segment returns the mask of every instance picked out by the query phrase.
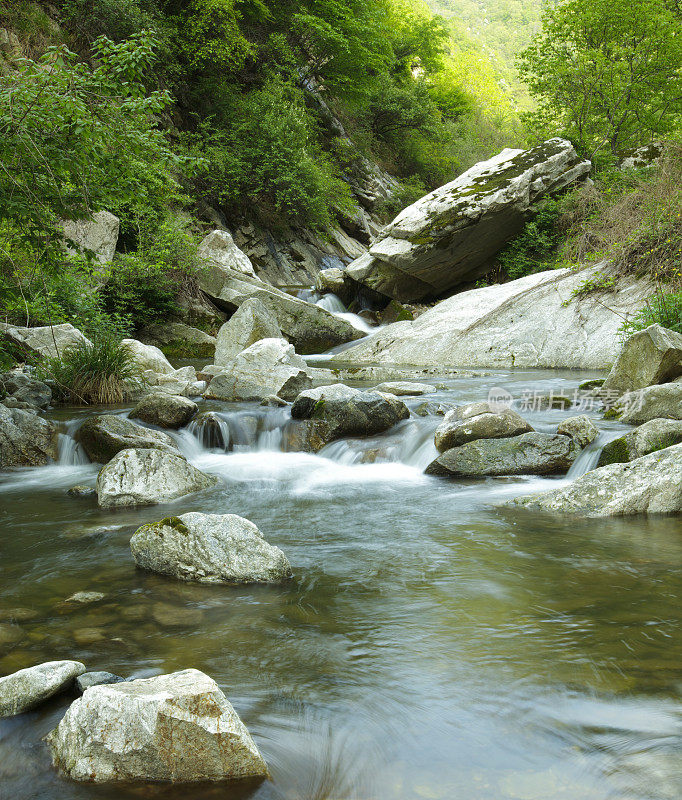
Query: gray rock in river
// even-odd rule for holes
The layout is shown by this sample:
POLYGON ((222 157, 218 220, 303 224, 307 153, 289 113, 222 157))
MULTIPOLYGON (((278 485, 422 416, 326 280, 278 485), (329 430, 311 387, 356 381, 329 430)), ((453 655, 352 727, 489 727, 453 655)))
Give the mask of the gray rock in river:
POLYGON ((31 710, 52 696, 71 687, 78 676, 85 672, 86 668, 82 663, 75 661, 52 661, 21 670, 0 679, 0 717, 8 717, 31 710))
POLYGON ((216 477, 203 473, 187 462, 183 456, 154 449, 126 449, 117 454, 100 472, 97 478, 96 486, 99 505, 104 508, 149 505, 170 501, 214 486, 219 481, 216 477))
POLYGON ((659 451, 682 442, 682 420, 654 419, 622 436, 607 443, 602 450, 598 463, 599 467, 614 463, 625 463, 657 451, 659 451))
POLYGON ((533 204, 541 198, 586 177, 591 167, 590 161, 582 161, 569 141, 556 138, 527 151, 506 149, 497 156, 477 164, 454 180, 430 193, 402 211, 375 239, 368 252, 346 267, 347 275, 371 289, 401 302, 417 301, 440 296, 460 284, 472 281, 489 271, 495 255, 505 243, 522 229, 533 204))
POLYGON ((682 383, 675 382, 652 386, 626 393, 613 406, 608 413, 608 416, 615 416, 625 423, 635 425, 640 425, 654 419, 671 419, 682 420, 682 383))
POLYGON ((282 339, 282 333, 276 318, 272 312, 257 298, 252 298, 245 301, 227 322, 223 324, 218 333, 215 355, 215 365, 224 366, 228 364, 242 352, 256 342, 265 339, 282 339))
POLYGON ((435 459, 426 469, 427 474, 450 477, 536 475, 558 475, 566 473, 576 458, 578 450, 572 439, 566 436, 532 432, 510 438, 494 439, 479 439, 448 450, 435 459))
POLYGON ((392 394, 396 396, 420 396, 427 394, 433 393, 437 390, 432 385, 428 384, 406 381, 388 381, 375 386, 373 391, 384 393, 392 394))
POLYGON ((186 425, 196 414, 198 410, 198 405, 184 396, 167 394, 163 392, 153 392, 141 399, 131 412, 131 417, 139 419, 149 424, 153 424, 163 428, 178 429, 186 425))
POLYGON ((384 432, 409 416, 409 411, 405 404, 395 396, 374 391, 361 391, 342 384, 335 384, 304 391, 297 397, 292 406, 291 412, 294 419, 305 419, 320 423, 320 429, 327 441, 344 437, 371 435, 384 432))
POLYGON ((52 392, 48 385, 34 378, 19 369, 16 369, 0 374, 0 396, 10 397, 19 402, 34 408, 45 409, 51 404, 52 392))
POLYGON ((94 671, 92 672, 86 672, 76 678, 75 684, 78 691, 82 694, 88 689, 94 686, 109 685, 124 682, 125 679, 112 673, 104 671, 94 671))
POLYGON ((305 362, 295 351, 293 346, 282 339, 269 338, 258 341, 243 351, 235 358, 222 368, 222 372, 213 377, 205 393, 205 398, 229 401, 250 400, 259 400, 271 395, 277 395, 286 400, 292 400, 303 390, 313 385, 313 380, 305 362))
POLYGON ((167 675, 90 688, 72 704, 59 724, 46 738, 55 766, 61 773, 74 780, 94 783, 144 781, 190 782, 225 780, 267 776, 267 767, 248 731, 215 681, 198 670, 189 669, 167 675))
POLYGON ((113 414, 105 414, 88 418, 75 432, 74 438, 83 448, 91 461, 106 463, 122 450, 133 448, 142 448, 157 449, 179 454, 176 444, 171 437, 162 432, 143 427, 123 417, 113 414))
POLYGON ((52 423, 32 412, 19 409, 9 409, 0 403, 0 468, 31 466, 42 466, 57 458, 58 448, 58 435, 56 429, 52 423))
POLYGON ((202 330, 182 322, 165 320, 162 322, 148 326, 139 332, 140 341, 160 348, 165 355, 176 358, 212 358, 215 352, 216 344, 216 337, 209 334, 202 330))
POLYGON ((8 343, 21 352, 44 358, 52 358, 61 356, 66 351, 90 342, 81 331, 68 323, 51 326, 29 327, 15 326, 0 322, 0 337, 4 338, 8 343))
POLYGON ((630 336, 624 344, 622 349, 603 385, 603 390, 614 390, 623 393, 657 384, 667 383, 682 375, 682 334, 665 328, 658 324, 654 324, 630 336))
POLYGON ((599 435, 599 431, 590 418, 585 415, 582 415, 566 419, 557 427, 557 433, 568 436, 573 439, 580 448, 584 448, 596 440, 599 435))
POLYGON ((131 539, 130 546, 135 561, 139 567, 183 580, 204 583, 264 583, 280 582, 291 577, 291 567, 284 553, 278 548, 267 543, 259 529, 250 521, 233 514, 211 515, 193 512, 147 524, 138 529, 131 539))
POLYGON ((442 453, 450 449, 478 439, 505 438, 516 436, 534 431, 532 426, 512 409, 493 410, 488 402, 478 402, 455 408, 447 413, 435 432, 435 444, 438 451, 442 453))
POLYGON ((516 499, 515 504, 532 510, 572 514, 590 517, 620 516, 638 514, 679 514, 682 510, 682 443, 663 450, 655 452, 625 464, 619 463, 601 467, 586 473, 566 487, 533 497, 516 499))

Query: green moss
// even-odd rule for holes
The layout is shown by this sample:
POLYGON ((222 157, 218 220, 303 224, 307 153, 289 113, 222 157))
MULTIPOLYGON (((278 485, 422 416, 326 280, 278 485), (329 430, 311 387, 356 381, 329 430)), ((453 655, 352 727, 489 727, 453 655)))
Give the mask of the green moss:
POLYGON ((616 463, 626 463, 630 461, 628 449, 625 436, 610 442, 603 448, 599 458, 598 467, 616 463))
POLYGON ((324 416, 325 402, 324 398, 322 398, 316 402, 314 406, 311 414, 311 418, 320 418, 324 416))
POLYGON ((171 528, 183 535, 188 536, 190 532, 186 525, 182 521, 179 517, 170 516, 154 523, 150 523, 140 528, 140 532, 147 531, 154 533, 161 536, 164 528, 171 528))
POLYGON ((607 420, 614 420, 618 419, 623 415, 614 408, 610 408, 604 413, 603 418, 607 420))
POLYGON ((583 382, 578 386, 579 390, 586 391, 603 386, 605 379, 594 379, 583 382))
POLYGON ((201 344, 193 342, 187 342, 183 340, 174 340, 159 347, 167 358, 189 358, 212 359, 215 354, 215 346, 209 343, 201 344))

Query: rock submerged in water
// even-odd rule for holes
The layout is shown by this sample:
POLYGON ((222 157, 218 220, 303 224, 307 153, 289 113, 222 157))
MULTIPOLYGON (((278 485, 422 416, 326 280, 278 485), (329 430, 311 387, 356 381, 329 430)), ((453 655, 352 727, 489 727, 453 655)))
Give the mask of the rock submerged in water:
POLYGON ((637 459, 629 463, 615 463, 592 470, 572 482, 569 486, 532 497, 516 499, 513 504, 532 510, 593 517, 620 516, 639 514, 679 514, 682 510, 682 443, 637 459))
POLYGON ((187 581, 206 583, 265 583, 282 582, 292 576, 290 564, 282 551, 266 542, 257 526, 248 520, 233 514, 213 515, 192 512, 145 525, 138 529, 131 539, 130 546, 136 564, 141 568, 187 581))
POLYGON ((361 391, 340 383, 303 391, 293 403, 291 411, 292 419, 309 420, 315 423, 320 437, 326 442, 343 437, 372 435, 384 432, 409 416, 409 411, 406 405, 395 396, 374 391, 361 391))
POLYGON ((574 462, 578 451, 573 440, 567 436, 534 432, 520 435, 509 438, 479 439, 445 451, 426 468, 425 472, 430 475, 451 477, 538 475, 556 475, 565 474, 574 462))
POLYGON ((104 671, 94 671, 92 672, 86 672, 76 678, 75 685, 77 690, 82 694, 88 689, 94 686, 107 685, 124 682, 125 679, 112 673, 104 671))
POLYGON ((433 393, 437 390, 432 385, 428 384, 406 381, 388 381, 375 386, 373 391, 384 393, 392 394, 396 396, 420 396, 427 394, 433 393))
POLYGON ((86 671, 84 664, 76 661, 52 661, 21 670, 0 679, 0 718, 13 716, 32 709, 54 695, 69 688, 77 677, 86 671))
POLYGON ((665 328, 658 324, 654 324, 641 331, 636 332, 628 338, 624 345, 603 385, 603 389, 609 391, 613 390, 623 394, 627 392, 669 382, 682 375, 682 334, 665 328))
POLYGON ((447 413, 435 432, 435 445, 440 453, 478 439, 507 438, 533 432, 532 426, 512 409, 493 410, 488 402, 479 402, 455 408, 447 413))
POLYGON ((243 723, 215 681, 198 670, 189 669, 167 675, 90 688, 72 704, 59 724, 46 738, 55 767, 64 775, 74 780, 95 783, 145 781, 185 782, 216 781, 268 776, 267 766, 243 723))
POLYGON ((124 507, 155 504, 170 501, 214 486, 219 481, 216 477, 203 473, 187 462, 183 456, 154 449, 136 449, 121 450, 100 472, 96 482, 98 502, 102 508, 124 507))
POLYGON ((527 151, 506 149, 493 158, 479 163, 453 181, 431 192, 405 209, 379 233, 367 253, 346 267, 347 275, 372 290, 399 301, 407 302, 437 297, 463 283, 474 280, 490 270, 493 256, 523 227, 532 204, 541 198, 586 177, 592 167, 589 161, 582 161, 569 141, 555 138, 527 151))
POLYGON ((131 412, 131 417, 139 419, 147 423, 170 429, 178 429, 186 425, 196 414, 198 410, 197 404, 185 397, 178 395, 172 395, 161 392, 153 392, 141 399, 131 412))
POLYGON ((0 403, 0 468, 31 466, 42 466, 57 458, 58 450, 58 434, 53 424, 32 412, 19 409, 9 409, 0 403))
POLYGON ((125 449, 134 448, 157 449, 180 455, 176 444, 167 434, 144 427, 116 414, 106 414, 90 417, 78 428, 73 437, 82 447, 92 462, 107 463, 118 453, 125 449))

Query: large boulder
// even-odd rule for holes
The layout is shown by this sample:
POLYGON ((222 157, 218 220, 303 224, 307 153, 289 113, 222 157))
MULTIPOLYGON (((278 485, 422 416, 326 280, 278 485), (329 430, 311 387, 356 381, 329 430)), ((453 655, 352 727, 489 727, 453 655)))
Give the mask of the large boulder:
POLYGON ((564 488, 551 491, 534 497, 517 499, 514 503, 533 510, 573 514, 589 517, 619 516, 637 514, 676 514, 682 511, 682 443, 626 463, 616 463, 591 470, 564 488))
POLYGON ((230 233, 225 230, 214 230, 203 239, 198 248, 198 255, 200 259, 214 266, 232 270, 255 278, 255 273, 251 262, 247 255, 236 245, 230 233))
POLYGON ((675 382, 652 386, 626 393, 617 401, 609 411, 607 415, 620 418, 622 422, 634 425, 640 425, 654 419, 669 419, 682 420, 682 383, 675 382))
POLYGON ((35 408, 46 409, 51 402, 52 392, 49 386, 19 369, 0 374, 0 397, 10 397, 19 403, 35 408))
POLYGON ((82 332, 69 323, 50 326, 32 327, 23 327, 0 323, 0 334, 8 344, 26 356, 37 356, 43 358, 53 358, 62 356, 67 350, 91 343, 82 332))
POLYGON ((156 425, 163 428, 178 429, 188 424, 191 419, 196 415, 198 408, 197 404, 183 396, 156 391, 149 394, 140 400, 130 413, 131 417, 139 419, 146 423, 156 425))
POLYGON ((216 338, 201 330, 183 322, 171 321, 167 321, 148 326, 141 331, 139 335, 143 342, 160 348, 165 355, 177 358, 212 358, 215 352, 216 344, 216 338))
POLYGON ((598 466, 602 466, 614 463, 626 463, 654 452, 662 450, 682 442, 682 420, 662 419, 653 419, 621 437, 610 441, 603 448, 600 455, 598 466))
POLYGON ((258 298, 252 298, 244 302, 229 320, 220 329, 218 333, 215 354, 215 364, 224 366, 253 344, 263 339, 282 338, 282 333, 274 315, 258 298))
POLYGON ((586 177, 591 168, 590 161, 582 161, 569 141, 553 139, 528 151, 507 149, 487 161, 481 162, 451 182, 428 194, 401 212, 375 239, 368 252, 346 268, 347 275, 370 289, 402 302, 408 302, 437 297, 461 284, 475 280, 491 269, 493 256, 522 228, 534 204, 541 198, 586 177))
POLYGON ((125 449, 118 453, 98 474, 96 485, 97 496, 99 505, 104 508, 150 505, 170 501, 214 486, 218 479, 200 471, 187 462, 183 456, 154 449, 125 449))
POLYGON ((138 369, 143 372, 147 372, 172 375, 175 370, 161 350, 157 346, 146 344, 134 339, 123 339, 122 344, 128 349, 135 364, 138 369))
POLYGON ((114 414, 105 414, 88 418, 75 432, 74 439, 82 446, 90 460, 95 462, 106 463, 122 450, 132 448, 157 449, 179 454, 174 441, 165 433, 140 426, 125 418, 114 414))
POLYGON ((32 412, 19 409, 9 409, 0 403, 0 468, 31 466, 41 466, 58 457, 58 434, 53 424, 32 412))
POLYGON ((91 219, 62 221, 62 228, 65 238, 76 244, 76 250, 69 246, 68 249, 72 252, 83 250, 93 253, 97 261, 103 266, 110 265, 114 256, 119 235, 120 221, 118 217, 107 211, 100 211, 93 214, 91 219))
POLYGON ((85 672, 86 668, 82 663, 75 661, 52 661, 21 670, 0 679, 0 718, 13 716, 31 710, 52 696, 71 687, 77 677, 85 672))
POLYGON ((579 415, 581 416, 571 417, 560 423, 557 429, 557 433, 563 435, 568 436, 574 440, 578 447, 585 448, 599 437, 599 431, 590 418, 585 415, 579 415))
POLYGON ((304 354, 322 352, 336 346, 362 338, 365 334, 347 321, 316 305, 294 297, 258 279, 209 262, 200 271, 198 277, 200 288, 220 307, 230 312, 236 311, 249 298, 256 297, 272 313, 285 337, 294 345, 297 351, 304 354))
MULTIPOLYGON (((139 371, 139 377, 146 387, 152 387, 159 391, 172 395, 189 395, 196 394, 197 375, 195 367, 187 366, 175 369, 157 346, 145 344, 135 339, 124 339, 123 343, 131 353, 132 359, 139 371)), ((140 391, 131 393, 139 395, 140 391)))
POLYGON ((280 549, 267 543, 257 526, 248 520, 233 514, 213 515, 198 513, 187 513, 177 517, 166 518, 143 526, 136 531, 129 544, 136 564, 141 568, 187 581, 203 583, 271 583, 280 582, 291 577, 291 568, 285 555, 280 549))
POLYGON ((533 431, 533 427, 516 412, 509 408, 493 410, 488 402, 479 402, 453 409, 447 413, 435 432, 435 444, 440 454, 450 449, 478 439, 505 438, 516 436, 533 431))
POLYGON ((647 281, 621 277, 616 292, 595 292, 581 298, 575 294, 586 281, 597 279, 609 265, 602 263, 577 272, 570 269, 551 270, 531 275, 506 283, 463 292, 439 303, 412 321, 397 322, 387 326, 366 340, 333 357, 334 361, 352 363, 377 363, 434 367, 444 370, 454 367, 494 368, 527 367, 582 369, 610 369, 621 349, 620 329, 624 318, 632 317, 639 311, 652 289, 647 281))
POLYGON ((306 362, 295 353, 293 346, 282 339, 270 338, 258 341, 243 351, 235 358, 223 367, 221 372, 211 380, 205 393, 205 398, 229 401, 250 400, 260 400, 271 395, 277 395, 285 400, 292 400, 303 390, 313 385, 312 378, 308 372, 306 362))
POLYGON ((71 779, 93 783, 145 781, 192 782, 247 778, 267 775, 267 767, 248 731, 215 681, 200 671, 189 669, 166 675, 89 688, 82 697, 74 701, 57 727, 46 737, 56 769, 71 779))
POLYGON ((682 375, 682 334, 655 324, 630 336, 625 343, 603 385, 603 390, 608 391, 614 390, 621 394, 653 385, 666 383, 682 375))
POLYGON ((574 461, 578 451, 573 440, 567 436, 533 432, 509 438, 497 439, 479 439, 451 449, 443 453, 427 467, 426 474, 453 477, 484 476, 543 475, 557 475, 566 473, 574 461))
POLYGON ((342 384, 336 384, 304 391, 296 399, 291 408, 292 418, 317 422, 318 432, 327 441, 345 437, 373 435, 384 432, 409 416, 409 411, 405 404, 395 396, 374 391, 361 391, 342 384))

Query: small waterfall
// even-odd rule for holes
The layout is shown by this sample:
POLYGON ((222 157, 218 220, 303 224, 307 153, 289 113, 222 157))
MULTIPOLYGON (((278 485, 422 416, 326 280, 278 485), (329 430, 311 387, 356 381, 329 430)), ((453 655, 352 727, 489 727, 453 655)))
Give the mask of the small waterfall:
POLYGON ((178 432, 179 438, 185 433, 186 444, 184 448, 180 442, 182 452, 189 457, 200 455, 202 451, 223 452, 280 451, 281 448, 283 429, 291 417, 288 409, 258 409, 251 411, 223 412, 208 412, 201 414, 183 431, 178 432), (193 440, 195 449, 189 454, 186 449, 190 444, 189 439, 193 440))
POLYGON ((327 293, 321 296, 312 293, 312 298, 318 297, 312 301, 318 306, 323 308, 338 317, 346 320, 356 328, 366 333, 376 332, 380 326, 370 324, 367 320, 356 314, 348 311, 339 297, 333 293, 327 293))
POLYGON ((327 293, 318 300, 316 301, 316 305, 335 314, 347 312, 347 309, 339 297, 333 293, 327 293))
POLYGON ((213 412, 205 412, 196 419, 190 422, 186 429, 200 444, 204 449, 211 450, 228 451, 231 440, 229 422, 224 418, 226 415, 213 412))
POLYGON ((75 441, 74 434, 84 421, 83 418, 78 418, 65 423, 65 432, 60 432, 58 438, 58 451, 57 464, 65 466, 74 466, 88 464, 91 462, 81 445, 75 441))
POLYGON ((566 477, 570 479, 575 479, 596 468, 603 449, 609 442, 623 435, 623 431, 602 431, 596 439, 589 445, 582 450, 569 470, 566 477))

